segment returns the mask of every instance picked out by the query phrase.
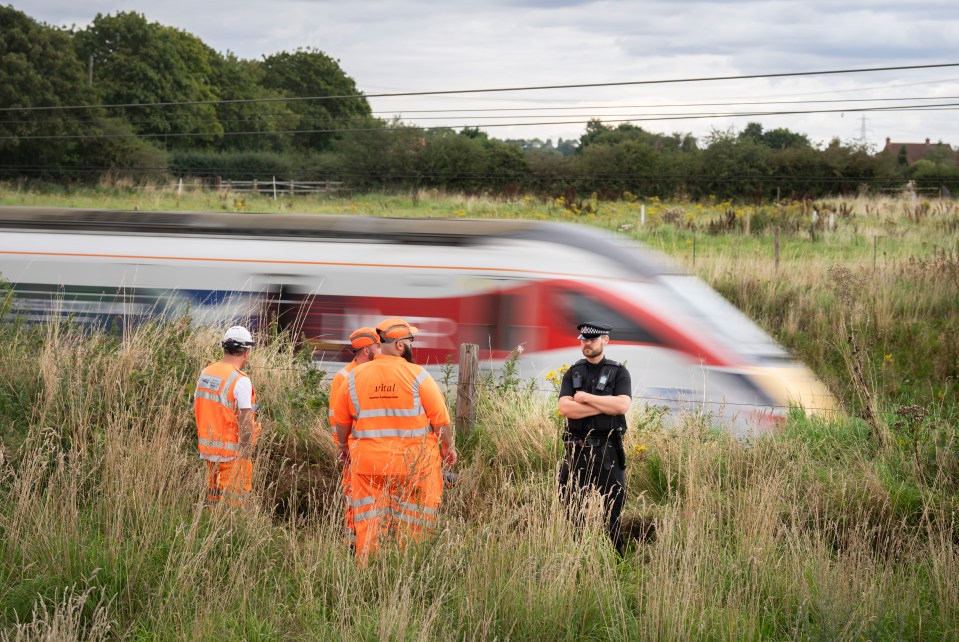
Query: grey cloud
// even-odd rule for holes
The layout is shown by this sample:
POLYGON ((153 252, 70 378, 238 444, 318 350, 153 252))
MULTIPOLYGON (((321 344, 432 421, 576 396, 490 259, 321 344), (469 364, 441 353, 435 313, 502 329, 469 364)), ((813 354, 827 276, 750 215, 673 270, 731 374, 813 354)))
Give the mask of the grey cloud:
MULTIPOLYGON (((954 34, 959 32, 959 10, 954 0, 924 0, 920 8, 897 0, 695 0, 495 0, 467 3, 438 0, 275 0, 268 4, 246 0, 228 2, 185 0, 33 0, 21 11, 50 24, 83 26, 99 12, 136 11, 155 21, 189 31, 215 49, 248 58, 313 46, 340 60, 344 69, 367 92, 610 82, 660 78, 767 73, 942 61, 955 55, 954 34)), ((702 95, 723 96, 837 91, 900 82, 959 76, 959 69, 938 72, 862 77, 809 78, 694 87, 683 85, 413 99, 376 100, 376 106, 387 110, 514 105, 539 106, 551 99, 563 104, 671 99, 698 100, 702 95)), ((815 141, 848 136, 851 120, 836 115, 773 120, 769 124, 807 131, 815 141)), ((649 123, 653 130, 708 132, 711 126, 745 125, 737 121, 649 123)), ((509 135, 578 137, 584 128, 571 125, 565 129, 509 130, 509 135)), ((952 126, 945 116, 923 114, 924 123, 938 117, 942 132, 952 126)), ((886 122, 910 122, 906 116, 886 122)), ((491 130, 494 135, 506 135, 505 130, 491 130)), ((895 131, 875 133, 896 136, 895 131)))

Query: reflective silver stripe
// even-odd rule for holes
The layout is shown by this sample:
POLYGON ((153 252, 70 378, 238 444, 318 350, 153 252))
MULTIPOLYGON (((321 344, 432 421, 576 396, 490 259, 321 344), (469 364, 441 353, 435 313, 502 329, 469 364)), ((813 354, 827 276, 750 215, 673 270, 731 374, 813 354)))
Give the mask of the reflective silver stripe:
POLYGON ((357 413, 354 417, 358 416, 361 411, 356 388, 354 375, 353 371, 350 371, 347 376, 347 380, 349 393, 354 406, 355 412, 357 413))
POLYGON ((220 403, 220 398, 217 394, 205 391, 197 390, 194 395, 195 399, 204 399, 218 403, 220 403))
POLYGON ((362 332, 350 336, 351 345, 352 347, 352 342, 360 338, 368 338, 372 340, 376 345, 380 341, 377 335, 366 332, 362 332))
POLYGON ((226 442, 214 440, 199 438, 198 440, 199 444, 205 446, 213 448, 220 448, 231 451, 239 451, 239 443, 226 442))
POLYGON ((412 516, 395 509, 389 508, 381 508, 358 514, 354 517, 354 523, 371 519, 376 517, 389 516, 408 523, 421 526, 429 526, 436 520, 433 518, 420 518, 412 516))
POLYGON ((394 499, 397 505, 406 510, 420 513, 428 515, 435 515, 437 512, 435 508, 407 502, 401 501, 395 498, 394 499))
MULTIPOLYGON (((333 381, 335 381, 337 376, 342 376, 345 380, 350 372, 344 367, 334 375, 333 381)), ((335 414, 333 404, 335 400, 331 398, 329 400, 329 418, 332 420, 335 414)))
POLYGON ((357 430, 354 427, 353 434, 354 439, 393 437, 410 438, 424 436, 432 432, 432 428, 428 425, 420 428, 404 430, 406 429, 379 429, 357 430))
POLYGON ((372 495, 355 500, 346 500, 353 508, 359 508, 363 506, 370 505, 374 503, 375 499, 372 495))
POLYGON ((412 417, 419 416, 423 412, 421 408, 404 409, 394 408, 383 408, 379 409, 362 410, 358 414, 357 419, 381 417, 412 417))
POLYGON ((232 389, 234 383, 240 375, 239 370, 235 370, 229 375, 220 392, 220 403, 226 407, 236 410, 236 402, 231 403, 228 399, 228 394, 232 389))
POLYGON ((390 508, 379 508, 356 514, 354 517, 354 523, 393 513, 390 508))
MULTIPOLYGON (((408 330, 409 330, 409 326, 400 324, 391 326, 384 331, 381 331, 384 337, 388 337, 388 334, 394 330, 402 328, 408 330)), ((394 342, 401 339, 397 338, 392 338, 390 342, 394 342)))
POLYGON ((225 396, 198 390, 195 394, 195 399, 203 399, 215 402, 225 407, 230 410, 236 410, 236 403, 231 403, 225 399, 225 396))
POLYGON ((418 410, 422 412, 422 407, 419 389, 420 389, 420 385, 429 375, 425 369, 421 369, 420 373, 418 374, 413 383, 412 389, 413 395, 413 409, 418 410))
POLYGON ((396 510, 392 511, 392 514, 397 519, 412 524, 422 526, 429 526, 433 521, 433 519, 427 519, 414 517, 396 510))
POLYGON ((426 369, 421 369, 412 384, 412 408, 387 408, 362 410, 359 403, 355 382, 352 370, 348 376, 348 382, 350 394, 356 411, 355 419, 392 416, 401 417, 415 417, 424 413, 420 395, 420 384, 430 376, 426 369))
MULTIPOLYGON (((423 526, 429 526, 435 521, 435 517, 417 517, 413 516, 391 507, 385 507, 360 513, 354 515, 354 523, 378 517, 389 516, 411 524, 423 526)), ((436 511, 427 507, 420 507, 416 509, 407 508, 407 506, 417 506, 415 505, 404 505, 404 502, 397 502, 402 506, 408 510, 416 510, 423 515, 435 515, 436 511)))

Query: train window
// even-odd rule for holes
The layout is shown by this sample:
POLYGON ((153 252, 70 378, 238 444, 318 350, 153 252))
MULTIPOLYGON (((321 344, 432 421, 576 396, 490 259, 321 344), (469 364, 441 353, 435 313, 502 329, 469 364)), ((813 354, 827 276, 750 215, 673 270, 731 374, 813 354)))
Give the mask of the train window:
POLYGON ((570 321, 574 323, 592 320, 605 322, 613 326, 616 340, 626 342, 659 345, 665 345, 664 341, 648 328, 644 327, 636 320, 586 294, 570 290, 564 290, 561 294, 562 304, 570 321))
POLYGON ((513 350, 522 340, 523 328, 515 325, 516 321, 521 318, 520 314, 521 308, 516 295, 503 292, 499 296, 500 303, 499 312, 499 322, 501 330, 499 337, 500 349, 507 350, 513 350))
POLYGON ((662 282, 675 296, 675 312, 693 318, 695 323, 705 326, 742 354, 770 361, 790 359, 789 354, 737 308, 698 278, 687 275, 663 275, 662 282))

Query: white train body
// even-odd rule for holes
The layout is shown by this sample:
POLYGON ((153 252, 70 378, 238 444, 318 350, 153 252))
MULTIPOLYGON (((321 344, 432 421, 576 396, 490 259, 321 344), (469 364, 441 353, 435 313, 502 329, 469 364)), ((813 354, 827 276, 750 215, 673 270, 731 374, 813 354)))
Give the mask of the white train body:
POLYGON ((189 312, 194 322, 222 326, 235 321, 261 325, 269 319, 297 333, 323 364, 348 360, 347 335, 358 326, 373 325, 386 316, 404 316, 422 329, 415 344, 417 361, 435 366, 458 359, 460 343, 478 343, 483 364, 496 367, 520 345, 519 374, 546 389, 545 374, 581 358, 574 326, 581 321, 603 321, 615 327, 606 354, 629 367, 636 401, 668 407, 671 412, 705 412, 740 433, 776 427, 791 405, 801 405, 811 412, 834 409, 835 399, 806 367, 792 359, 774 340, 704 283, 643 246, 584 226, 543 222, 373 218, 309 215, 117 212, 31 208, 0 208, 0 276, 14 286, 20 314, 37 321, 64 314, 86 323, 129 323, 156 316, 189 312))

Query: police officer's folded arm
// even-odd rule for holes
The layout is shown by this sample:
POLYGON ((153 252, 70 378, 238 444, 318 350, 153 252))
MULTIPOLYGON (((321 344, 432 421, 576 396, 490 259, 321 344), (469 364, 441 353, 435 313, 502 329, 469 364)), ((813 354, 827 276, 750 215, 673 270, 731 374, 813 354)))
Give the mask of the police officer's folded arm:
POLYGON ((603 413, 598 409, 591 405, 575 401, 572 396, 564 396, 560 398, 558 407, 560 414, 569 419, 580 419, 597 415, 603 413))
POLYGON ((595 408, 603 414, 612 415, 620 415, 624 414, 628 411, 631 404, 631 399, 629 395, 606 396, 588 395, 585 403, 595 408))

